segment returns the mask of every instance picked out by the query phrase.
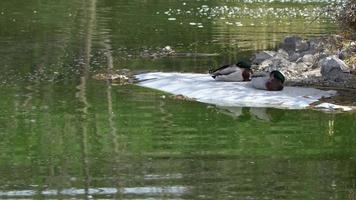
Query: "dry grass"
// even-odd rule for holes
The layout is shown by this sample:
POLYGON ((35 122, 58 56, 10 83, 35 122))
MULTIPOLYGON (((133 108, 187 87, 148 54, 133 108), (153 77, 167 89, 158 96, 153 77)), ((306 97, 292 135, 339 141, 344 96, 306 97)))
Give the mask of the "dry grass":
POLYGON ((351 69, 352 74, 356 75, 356 56, 354 53, 353 56, 349 59, 345 61, 347 62, 345 62, 351 69))
POLYGON ((342 28, 343 28, 350 30, 352 34, 353 32, 353 37, 355 37, 354 33, 356 30, 356 0, 348 0, 343 8, 339 14, 338 19, 342 26, 342 28))

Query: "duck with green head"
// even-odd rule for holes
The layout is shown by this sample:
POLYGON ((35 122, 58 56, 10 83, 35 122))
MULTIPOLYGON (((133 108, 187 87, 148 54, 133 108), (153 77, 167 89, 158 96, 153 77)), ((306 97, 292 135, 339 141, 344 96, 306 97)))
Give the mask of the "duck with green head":
POLYGON ((271 91, 279 91, 283 90, 285 79, 284 75, 279 71, 278 70, 274 70, 269 73, 255 74, 252 76, 251 81, 252 86, 257 89, 261 89, 271 91))
POLYGON ((236 64, 230 65, 225 65, 219 68, 214 70, 210 70, 209 72, 215 80, 220 81, 238 82, 245 81, 250 81, 251 79, 251 74, 253 73, 251 69, 251 65, 244 61, 240 61, 236 64))

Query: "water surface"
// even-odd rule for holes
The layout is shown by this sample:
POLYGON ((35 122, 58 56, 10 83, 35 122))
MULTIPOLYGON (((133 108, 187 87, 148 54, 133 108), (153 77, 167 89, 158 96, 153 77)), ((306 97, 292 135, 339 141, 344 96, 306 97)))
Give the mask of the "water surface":
POLYGON ((133 85, 115 86, 90 78, 95 73, 125 68, 135 71, 171 71, 206 72, 209 68, 250 56, 252 52, 275 48, 286 35, 301 35, 305 37, 321 36, 338 31, 329 16, 323 16, 310 23, 318 14, 317 10, 328 5, 329 1, 152 1, 77 0, 65 1, 0 1, 0 98, 0 198, 21 199, 68 199, 275 199, 355 199, 355 113, 336 114, 305 110, 282 110, 266 108, 222 108, 196 102, 180 101, 172 98, 167 94, 133 85), (158 55, 166 45, 185 56, 175 57, 158 55))

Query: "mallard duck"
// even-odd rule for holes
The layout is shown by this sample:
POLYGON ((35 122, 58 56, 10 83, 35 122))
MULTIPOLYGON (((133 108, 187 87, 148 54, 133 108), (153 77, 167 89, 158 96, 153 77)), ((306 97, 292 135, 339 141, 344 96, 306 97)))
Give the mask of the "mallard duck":
POLYGON ((266 73, 254 74, 251 79, 251 83, 254 88, 266 90, 271 91, 279 91, 283 90, 283 86, 285 79, 284 75, 279 71, 278 70, 274 70, 269 73, 266 73))
POLYGON ((251 73, 252 75, 251 65, 243 61, 241 61, 236 64, 230 65, 225 65, 219 68, 214 70, 210 70, 209 72, 215 80, 220 81, 238 82, 245 81, 250 81, 251 73))

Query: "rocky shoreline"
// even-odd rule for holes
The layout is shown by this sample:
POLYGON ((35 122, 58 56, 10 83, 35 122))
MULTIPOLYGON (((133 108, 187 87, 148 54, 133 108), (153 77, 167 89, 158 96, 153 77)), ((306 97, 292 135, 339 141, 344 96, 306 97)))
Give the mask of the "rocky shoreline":
MULTIPOLYGON (((279 70, 285 75, 287 81, 285 85, 289 86, 312 87, 327 90, 337 90, 339 95, 329 98, 322 99, 321 102, 331 103, 340 105, 356 107, 356 42, 338 35, 325 37, 313 38, 307 40, 297 36, 289 36, 284 39, 277 51, 262 51, 254 54, 251 58, 252 69, 256 72, 279 70)), ((122 85, 135 83, 134 73, 126 69, 119 69, 114 72, 97 74, 92 77, 97 80, 106 80, 114 84, 122 85)), ((175 51, 169 47, 165 47, 162 51, 162 57, 176 55, 175 51)))
POLYGON ((287 80, 286 85, 291 86, 314 87, 324 89, 333 89, 338 91, 339 95, 335 97, 321 100, 327 102, 351 106, 356 106, 356 42, 337 35, 327 37, 313 38, 307 40, 297 36, 290 36, 286 37, 280 46, 277 51, 264 51, 256 53, 252 56, 251 61, 254 71, 264 71, 279 70, 284 74, 287 80))
POLYGON ((356 88, 355 80, 356 56, 356 42, 336 35, 328 38, 313 38, 309 40, 306 40, 296 36, 286 37, 280 47, 277 51, 264 51, 254 54, 251 60, 254 71, 263 71, 280 70, 286 77, 288 84, 302 84, 336 87, 356 88))

